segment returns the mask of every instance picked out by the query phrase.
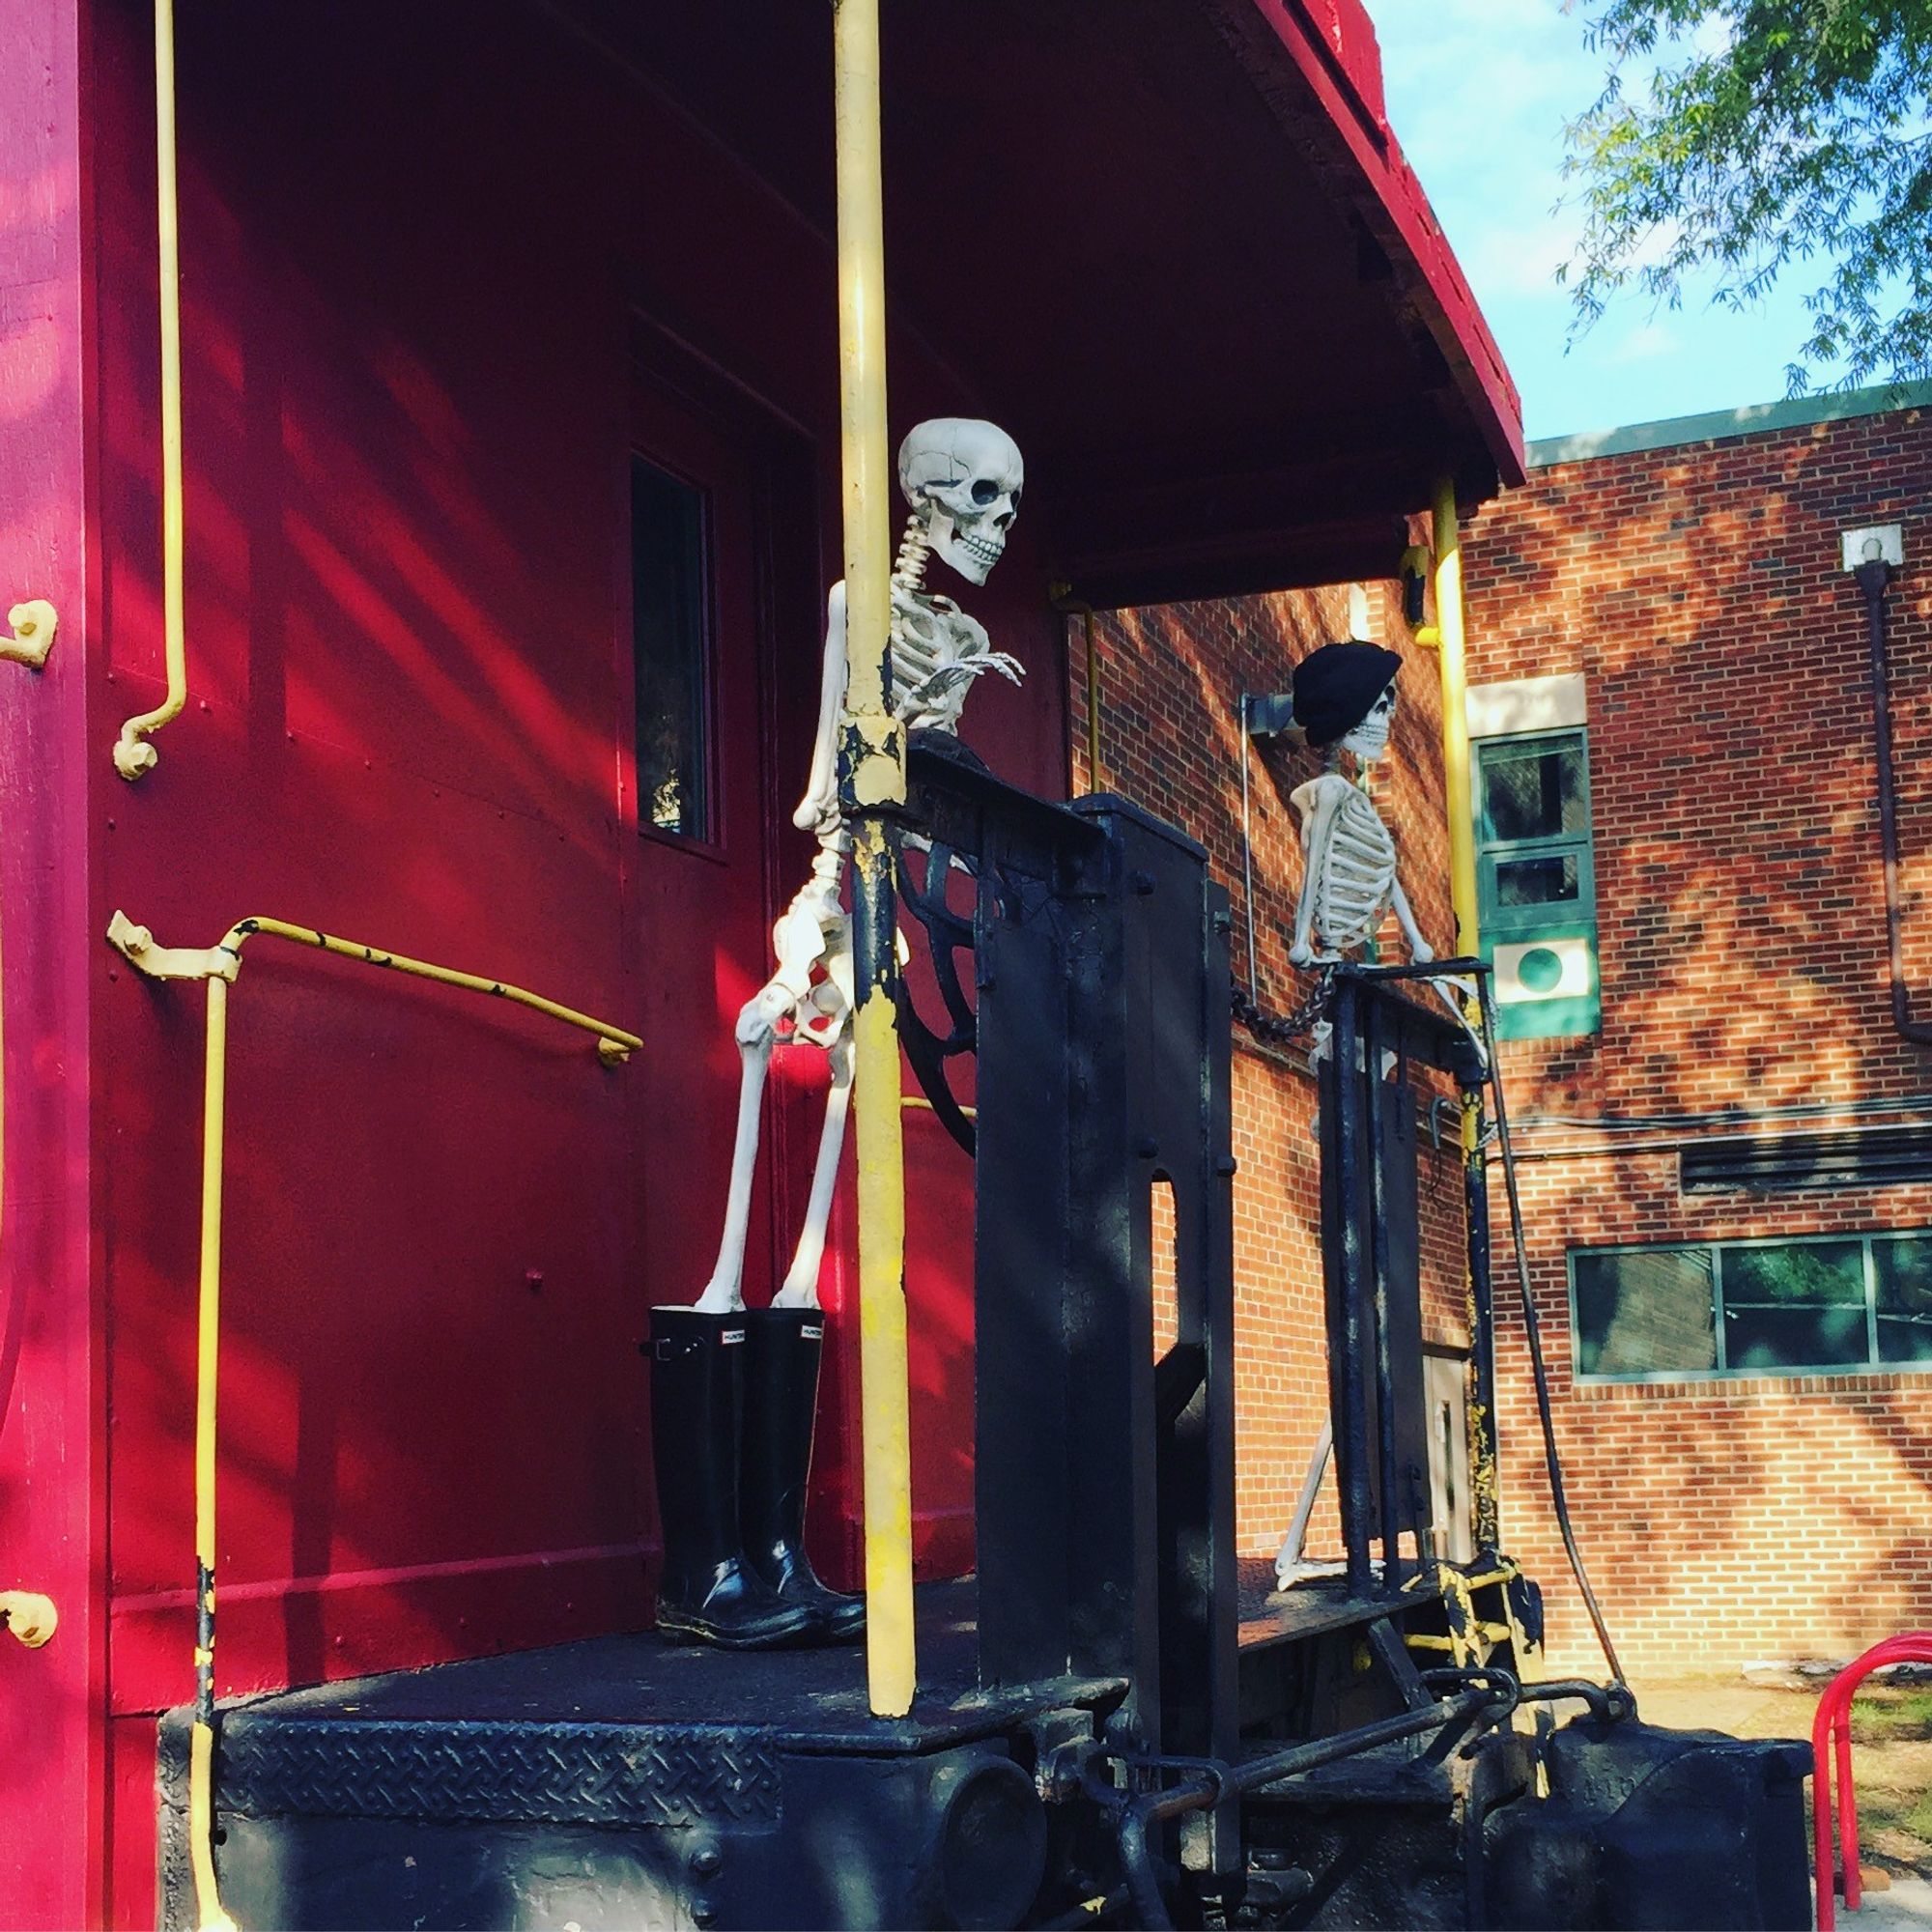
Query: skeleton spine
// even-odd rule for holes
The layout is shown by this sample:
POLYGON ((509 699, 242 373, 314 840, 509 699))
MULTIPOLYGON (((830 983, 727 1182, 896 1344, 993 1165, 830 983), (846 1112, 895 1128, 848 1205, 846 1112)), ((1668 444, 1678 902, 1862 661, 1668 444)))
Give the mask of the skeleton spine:
POLYGON ((931 546, 924 514, 917 511, 910 516, 897 552, 892 581, 895 588, 909 593, 915 593, 923 589, 924 572, 931 546))
POLYGON ((931 547, 926 512, 922 509, 910 514, 897 553, 891 581, 895 594, 889 628, 888 683, 887 705, 896 711, 891 685, 894 673, 901 669, 905 642, 901 599, 923 591, 924 573, 931 547))

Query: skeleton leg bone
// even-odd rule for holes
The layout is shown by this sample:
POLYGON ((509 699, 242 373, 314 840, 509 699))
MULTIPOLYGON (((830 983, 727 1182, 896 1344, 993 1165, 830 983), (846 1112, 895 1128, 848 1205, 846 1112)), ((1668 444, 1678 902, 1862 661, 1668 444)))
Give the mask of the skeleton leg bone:
POLYGON ((849 1029, 829 1051, 831 1081, 806 1216, 792 1263, 772 1305, 814 1309, 819 1306, 818 1282, 849 1111, 853 1071, 853 1051, 849 1029))
POLYGON ((772 988, 768 986, 741 1010, 737 1031, 742 1061, 741 1082, 732 1162, 723 1234, 713 1273, 695 1305, 702 1313, 731 1313, 743 1309, 742 1281, 752 1193, 759 1143, 761 1098, 775 1039, 772 1024, 765 1023, 772 988))
MULTIPOLYGON (((760 1136, 759 1109, 771 1054, 782 1029, 788 1026, 793 1039, 833 1051, 849 1036, 851 972, 849 927, 839 900, 844 862, 836 834, 829 834, 814 858, 811 875, 772 928, 778 972, 739 1012, 735 1033, 743 1063, 733 1158, 723 1235, 716 1266, 696 1306, 704 1313, 734 1312, 742 1308, 742 1278, 752 1193, 760 1136)), ((835 1080, 841 1132, 845 1096, 838 1095, 835 1080)), ((820 1189, 815 1178, 812 1198, 816 1203, 820 1189)))

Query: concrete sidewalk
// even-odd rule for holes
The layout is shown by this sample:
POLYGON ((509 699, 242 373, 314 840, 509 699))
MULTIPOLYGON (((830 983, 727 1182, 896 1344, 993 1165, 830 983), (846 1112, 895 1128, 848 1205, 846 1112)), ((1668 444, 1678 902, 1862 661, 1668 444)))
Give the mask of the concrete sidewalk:
POLYGON ((1921 1932, 1932 1925, 1932 1883, 1922 1878, 1894 1877, 1888 1891, 1866 1890, 1861 1910, 1847 1913, 1840 1901, 1836 1921, 1842 1932, 1921 1932))

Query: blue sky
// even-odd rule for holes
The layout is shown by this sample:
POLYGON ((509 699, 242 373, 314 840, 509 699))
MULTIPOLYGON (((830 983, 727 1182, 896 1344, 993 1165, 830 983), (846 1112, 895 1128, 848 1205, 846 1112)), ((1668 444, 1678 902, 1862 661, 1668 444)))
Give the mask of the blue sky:
POLYGON ((1569 254, 1579 224, 1576 211, 1561 210, 1565 123, 1593 102, 1602 86, 1604 62, 1583 47, 1583 19, 1554 0, 1365 0, 1380 41, 1390 121, 1465 270, 1521 390, 1526 437, 1534 440, 1784 398, 1786 366, 1804 337, 1804 265, 1779 283, 1766 302, 1743 315, 1708 307, 1709 284, 1688 291, 1679 310, 1660 309, 1642 293, 1627 294, 1566 354, 1571 297, 1551 277, 1569 254))

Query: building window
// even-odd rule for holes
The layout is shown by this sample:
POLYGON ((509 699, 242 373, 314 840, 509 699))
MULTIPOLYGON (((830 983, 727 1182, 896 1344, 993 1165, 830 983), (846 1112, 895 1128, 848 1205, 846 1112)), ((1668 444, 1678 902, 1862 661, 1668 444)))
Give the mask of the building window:
POLYGON ((1858 1371, 1932 1364, 1932 1232, 1570 1251, 1574 1361, 1578 1376, 1595 1379, 1629 1380, 1858 1371))
POLYGON ((698 842, 714 839, 710 733, 710 610, 705 500, 700 491, 634 455, 631 466, 633 629, 639 825, 698 842))
POLYGON ((1498 1032, 1508 1039, 1596 1033, 1600 1020, 1597 967, 1597 929, 1585 729, 1578 728, 1483 738, 1474 745, 1479 901, 1478 916, 1484 954, 1494 967, 1498 1032))

